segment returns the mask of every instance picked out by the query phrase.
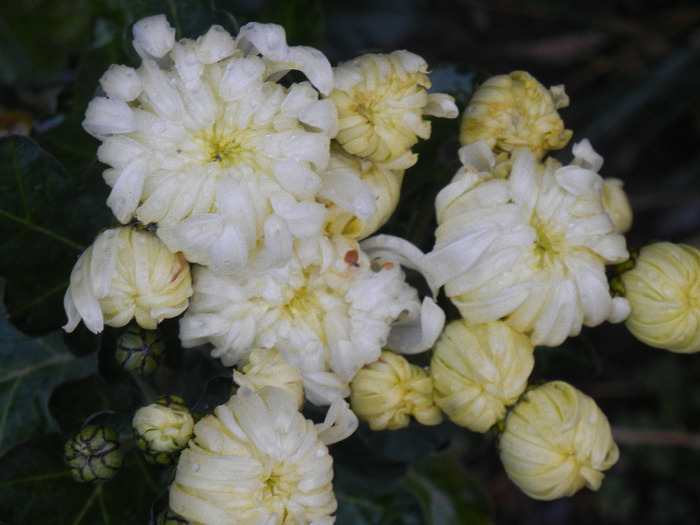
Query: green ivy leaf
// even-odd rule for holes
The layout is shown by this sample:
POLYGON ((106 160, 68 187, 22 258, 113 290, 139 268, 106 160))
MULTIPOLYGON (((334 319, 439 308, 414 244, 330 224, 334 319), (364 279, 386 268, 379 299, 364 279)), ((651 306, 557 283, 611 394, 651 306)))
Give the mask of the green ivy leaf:
POLYGON ((72 268, 78 256, 95 236, 98 225, 105 222, 107 207, 103 206, 99 212, 87 204, 95 199, 91 191, 86 192, 67 178, 63 169, 56 159, 44 151, 30 138, 19 136, 0 137, 0 275, 7 278, 4 298, 10 320, 25 332, 36 334, 46 333, 59 327, 65 320, 62 301, 72 268))
POLYGON ((55 430, 56 424, 48 410, 48 400, 53 388, 62 382, 87 375, 96 368, 96 360, 95 355, 77 358, 69 351, 63 341, 61 333, 52 333, 44 337, 32 338, 21 333, 8 323, 4 306, 0 305, 0 454, 16 444, 38 433, 55 430))
POLYGON ((424 509, 426 518, 425 525, 459 525, 467 523, 471 525, 484 525, 492 523, 491 514, 488 501, 473 479, 456 466, 455 458, 449 455, 442 455, 424 458, 412 464, 407 475, 402 479, 402 484, 411 490, 420 500, 424 509))
POLYGON ((139 453, 128 456, 123 467, 113 480, 99 484, 83 484, 74 482, 63 460, 63 451, 65 439, 57 434, 48 434, 19 445, 0 457, 0 519, 16 525, 25 525, 49 522, 53 525, 142 525, 148 522, 151 506, 167 485, 168 470, 148 465, 139 453))

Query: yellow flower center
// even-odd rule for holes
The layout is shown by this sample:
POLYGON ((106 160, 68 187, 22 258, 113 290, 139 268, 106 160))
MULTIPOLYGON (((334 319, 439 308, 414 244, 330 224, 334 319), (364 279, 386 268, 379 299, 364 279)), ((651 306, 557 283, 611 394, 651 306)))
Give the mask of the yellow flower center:
POLYGON ((203 133, 195 138, 202 156, 203 164, 214 162, 219 163, 222 168, 230 167, 241 162, 254 162, 256 158, 255 145, 260 139, 260 130, 248 129, 231 129, 226 126, 215 126, 209 131, 203 133))

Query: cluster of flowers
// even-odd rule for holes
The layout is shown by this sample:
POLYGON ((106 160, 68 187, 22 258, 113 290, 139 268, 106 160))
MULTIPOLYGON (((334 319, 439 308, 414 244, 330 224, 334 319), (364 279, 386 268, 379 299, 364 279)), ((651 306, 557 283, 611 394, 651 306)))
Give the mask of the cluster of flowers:
POLYGON ((332 487, 333 469, 327 446, 352 434, 362 418, 375 430, 405 428, 412 417, 429 426, 447 418, 478 433, 500 427, 499 451, 508 476, 529 495, 543 500, 570 495, 584 486, 596 489, 619 455, 606 418, 591 398, 558 380, 528 388, 535 345, 556 346, 585 327, 625 320, 634 335, 654 346, 688 352, 698 350, 700 252, 689 247, 650 245, 631 266, 623 234, 631 226, 631 212, 620 181, 599 176, 602 159, 585 140, 573 146, 573 160, 567 166, 546 155, 571 140, 557 111, 569 103, 562 86, 547 90, 525 72, 493 77, 476 91, 461 121, 460 169, 436 199, 435 247, 426 255, 403 239, 374 234, 396 209, 404 172, 417 161, 412 146, 431 135, 426 115, 455 119, 459 113, 451 96, 431 93, 426 61, 408 51, 364 55, 334 68, 317 49, 287 46, 283 28, 272 24, 247 23, 235 38, 217 25, 196 40, 179 40, 163 15, 136 22, 133 45, 143 60, 140 67, 112 66, 100 80, 105 95, 91 101, 83 127, 102 142, 97 157, 109 167, 103 176, 112 189, 107 203, 121 224, 103 231, 76 263, 65 299, 69 332, 81 321, 94 332, 135 322, 145 330, 182 313, 179 336, 184 347, 212 345, 212 354, 234 370, 237 393, 196 424, 179 400, 161 400, 138 411, 133 421, 141 446, 155 463, 179 462, 170 491, 170 508, 191 523, 332 523, 336 502, 332 487), (422 298, 405 280, 402 266, 421 271, 435 295, 441 287, 462 316, 445 325, 445 315, 431 297, 422 298), (324 422, 313 425, 300 411, 306 401, 329 408, 324 422), (610 291, 605 266, 622 263, 634 268, 620 275, 610 291), (418 367, 402 355, 430 351, 430 367, 418 367), (288 71, 299 70, 308 80, 284 83, 288 71))

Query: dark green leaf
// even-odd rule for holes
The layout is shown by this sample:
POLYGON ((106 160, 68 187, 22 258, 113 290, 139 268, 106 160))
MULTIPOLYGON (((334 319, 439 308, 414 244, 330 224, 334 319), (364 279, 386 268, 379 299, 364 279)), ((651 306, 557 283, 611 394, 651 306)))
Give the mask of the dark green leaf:
POLYGON ((127 414, 130 421, 134 411, 142 404, 132 391, 123 385, 106 383, 99 375, 93 375, 74 381, 67 381, 55 388, 49 400, 49 410, 63 432, 76 432, 90 416, 106 411, 114 411, 127 414), (90 395, 86 396, 87 391, 90 395))
POLYGON ((35 434, 55 430, 55 423, 48 410, 48 399, 54 387, 64 381, 74 379, 88 374, 95 369, 95 356, 76 358, 67 348, 62 339, 62 334, 54 333, 38 338, 31 338, 19 332, 8 323, 4 307, 0 306, 0 453, 35 434))
POLYGON ((11 321, 27 333, 44 333, 57 328, 65 321, 62 299, 73 266, 79 254, 91 241, 99 224, 104 225, 107 207, 102 205, 97 212, 94 193, 102 188, 91 187, 86 191, 71 182, 55 159, 37 146, 31 139, 19 136, 0 137, 0 274, 8 278, 4 298, 11 321))
POLYGON ((414 496, 400 485, 395 478, 379 475, 367 476, 336 462, 335 467, 334 488, 338 502, 336 525, 420 525, 424 523, 419 503, 414 496))
POLYGON ((420 499, 425 512, 427 525, 479 525, 492 523, 491 514, 488 501, 473 479, 460 468, 454 457, 446 455, 424 458, 412 464, 407 475, 401 482, 407 487, 420 499))
POLYGON ((0 458, 0 520, 4 519, 15 525, 50 523, 54 525, 143 525, 147 522, 151 506, 165 487, 169 470, 157 468, 147 464, 140 454, 132 454, 125 459, 125 464, 113 480, 100 484, 83 484, 73 481, 62 458, 65 439, 56 434, 49 434, 17 446, 0 458))

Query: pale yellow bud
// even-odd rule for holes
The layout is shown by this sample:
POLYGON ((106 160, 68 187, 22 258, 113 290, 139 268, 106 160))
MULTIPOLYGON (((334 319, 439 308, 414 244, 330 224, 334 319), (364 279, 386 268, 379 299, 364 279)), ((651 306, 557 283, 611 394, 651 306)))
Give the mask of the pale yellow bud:
POLYGON ((486 140, 495 153, 510 152, 519 147, 530 148, 539 160, 549 151, 563 148, 569 141, 574 132, 564 129, 563 122, 557 110, 567 106, 569 101, 562 86, 555 86, 548 90, 528 73, 523 71, 516 71, 506 75, 500 75, 492 77, 479 87, 472 97, 463 115, 460 132, 460 144, 465 145, 481 139, 486 140))
POLYGON ((633 268, 621 276, 631 313, 625 324, 628 329, 636 338, 652 347, 660 348, 679 353, 692 353, 700 351, 700 250, 687 245, 667 242, 658 242, 642 248, 633 268))
POLYGON ((170 252, 155 234, 138 227, 124 226, 106 230, 98 235, 94 243, 81 255, 71 274, 69 287, 64 298, 64 305, 69 321, 63 328, 67 331, 73 331, 81 319, 92 332, 102 332, 104 325, 116 327, 126 326, 134 317, 142 328, 153 330, 161 320, 177 316, 187 308, 192 289, 189 265, 182 254, 170 252))
POLYGON ((432 392, 433 388, 432 379, 423 368, 409 363, 404 357, 391 351, 384 350, 378 360, 360 369, 351 383, 350 406, 359 418, 368 422, 372 430, 394 430, 408 426, 411 416, 424 425, 434 425, 441 422, 442 414, 433 402, 432 392))
POLYGON ((248 390, 252 392, 257 392, 267 386, 277 387, 285 391, 297 400, 297 404, 300 409, 305 399, 301 369, 285 360, 276 348, 257 348, 248 355, 248 362, 241 371, 235 370, 233 374, 234 380, 239 386, 242 391, 248 390))
POLYGON ((633 215, 631 207, 627 196, 623 188, 624 184, 621 180, 614 178, 604 179, 602 202, 605 210, 612 220, 614 227, 614 232, 624 234, 632 227, 633 215))
POLYGON ((526 388, 528 378, 534 366, 533 345, 527 336, 516 331, 502 321, 473 325, 464 320, 457 320, 448 324, 435 346, 429 371, 433 378, 435 402, 453 422, 476 432, 484 432, 505 416, 507 406, 512 405, 526 388))
POLYGON ((597 491, 604 477, 603 472, 615 464, 619 455, 618 447, 613 441, 610 426, 606 417, 591 398, 565 382, 555 381, 539 386, 525 393, 506 418, 504 430, 499 439, 499 451, 502 462, 509 477, 523 492, 535 499, 549 500, 572 495, 585 486, 597 491))
POLYGON ((398 204, 404 172, 403 170, 390 170, 357 156, 348 154, 336 146, 331 148, 331 158, 323 180, 324 185, 321 200, 327 207, 327 217, 324 227, 325 232, 330 235, 339 234, 358 240, 364 239, 377 231, 390 217, 398 204))
POLYGON ((152 404, 141 408, 135 412, 132 423, 137 439, 137 444, 149 460, 155 463, 166 464, 172 461, 182 449, 186 446, 193 434, 194 420, 181 398, 174 396, 164 396, 152 404))
POLYGON ((338 111, 339 131, 335 139, 348 153, 364 157, 390 169, 406 169, 416 163, 417 157, 411 150, 419 138, 427 139, 431 132, 430 122, 423 119, 424 115, 451 118, 458 117, 458 111, 453 99, 450 95, 426 92, 431 85, 428 75, 428 64, 420 57, 403 49, 387 54, 366 54, 337 66, 334 72, 334 88, 328 97, 335 105, 338 111))

